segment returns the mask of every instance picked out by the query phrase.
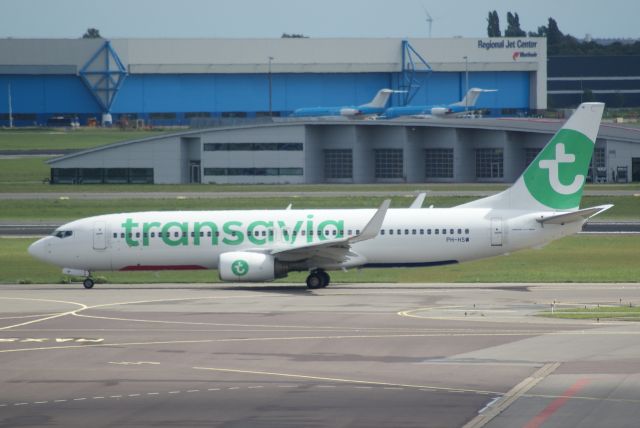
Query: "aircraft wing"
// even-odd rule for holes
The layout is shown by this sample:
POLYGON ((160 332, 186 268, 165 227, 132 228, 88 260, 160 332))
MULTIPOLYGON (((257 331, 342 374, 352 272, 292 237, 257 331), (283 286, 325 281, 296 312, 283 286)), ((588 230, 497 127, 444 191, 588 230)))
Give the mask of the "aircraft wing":
POLYGON ((347 258, 359 258, 359 255, 351 251, 351 244, 375 238, 379 232, 390 204, 390 200, 385 200, 359 234, 354 236, 343 238, 318 242, 294 247, 279 248, 275 248, 270 251, 270 254, 283 261, 301 261, 311 259, 321 259, 326 261, 331 264, 344 262, 347 258))
POLYGON ((543 216, 536 220, 542 224, 564 224, 573 222, 578 221, 583 221, 588 219, 612 207, 613 207, 612 203, 607 205, 605 205, 588 208, 583 209, 568 213, 553 215, 545 217, 543 216))

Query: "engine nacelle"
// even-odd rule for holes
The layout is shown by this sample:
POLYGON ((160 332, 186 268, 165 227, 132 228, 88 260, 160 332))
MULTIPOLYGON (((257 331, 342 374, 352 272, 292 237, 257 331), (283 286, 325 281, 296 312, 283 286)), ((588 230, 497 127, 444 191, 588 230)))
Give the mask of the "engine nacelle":
POLYGON ((343 116, 355 116, 360 114, 361 113, 360 110, 352 108, 343 108, 340 110, 340 114, 343 116))
POLYGON ((224 253, 220 255, 218 265, 219 276, 222 281, 237 282, 269 281, 287 276, 287 266, 275 260, 273 256, 261 253, 237 251, 224 253))
POLYGON ((431 110, 431 115, 436 116, 443 116, 449 113, 450 113, 450 109, 446 107, 433 107, 431 110))

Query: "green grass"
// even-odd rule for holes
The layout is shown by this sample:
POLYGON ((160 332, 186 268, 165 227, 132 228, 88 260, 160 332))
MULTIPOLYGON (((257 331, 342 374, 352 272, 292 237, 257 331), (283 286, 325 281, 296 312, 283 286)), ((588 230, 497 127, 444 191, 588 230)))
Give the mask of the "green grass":
POLYGON ((39 156, 37 157, 28 157, 20 158, 0 159, 0 189, 5 185, 9 187, 14 184, 35 183, 43 187, 48 185, 43 183, 43 179, 50 177, 50 167, 44 162, 51 157, 39 156))
POLYGON ((0 129, 0 150, 27 150, 66 149, 85 149, 121 141, 138 139, 162 134, 164 130, 157 130, 123 131, 116 128, 102 129, 83 128, 74 130, 66 130, 46 128, 42 129, 30 129, 25 130, 15 129, 11 130, 5 129, 0 129))
MULTIPOLYGON (((640 277, 640 264, 637 259, 640 249, 640 236, 573 236, 552 243, 540 250, 527 250, 509 255, 455 265, 426 268, 370 269, 331 272, 332 281, 338 283, 380 282, 399 283, 470 282, 576 282, 637 282, 640 277)), ((56 283, 64 279, 59 268, 47 265, 32 258, 27 252, 27 247, 35 239, 19 238, 0 238, 0 283, 56 283)), ((104 276, 109 283, 188 283, 217 282, 217 271, 186 271, 164 272, 99 272, 95 275, 104 276)), ((290 282, 303 283, 306 274, 296 273, 278 282, 290 282)))
MULTIPOLYGON (((47 220, 66 221, 96 215, 121 212, 183 210, 266 209, 283 209, 291 202, 295 208, 303 209, 312 208, 376 208, 386 197, 355 196, 351 197, 316 197, 234 198, 213 199, 192 197, 188 198, 117 199, 81 199, 70 196, 66 199, 46 199, 4 200, 0 212, 0 220, 42 221, 47 220)), ((640 219, 640 197, 621 196, 619 197, 583 197, 583 206, 592 206, 607 203, 614 203, 614 207, 596 218, 600 220, 640 219)), ((433 204, 437 207, 450 207, 476 199, 475 197, 450 196, 452 197, 429 197, 424 205, 433 204)), ((415 197, 413 195, 392 197, 392 207, 408 207, 415 197)))
POLYGON ((557 309, 553 311, 544 311, 537 315, 545 317, 564 319, 616 319, 634 321, 640 320, 640 307, 627 305, 615 306, 601 306, 592 306, 580 307, 557 309))

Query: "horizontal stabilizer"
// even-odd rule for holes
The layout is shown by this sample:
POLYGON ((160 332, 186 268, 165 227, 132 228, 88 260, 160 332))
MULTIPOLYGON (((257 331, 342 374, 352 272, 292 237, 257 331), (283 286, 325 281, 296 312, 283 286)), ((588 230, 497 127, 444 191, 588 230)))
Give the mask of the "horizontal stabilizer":
POLYGON ((542 224, 563 224, 586 220, 612 207, 612 204, 611 204, 587 208, 572 212, 563 214, 553 215, 545 217, 543 216, 536 220, 542 224))

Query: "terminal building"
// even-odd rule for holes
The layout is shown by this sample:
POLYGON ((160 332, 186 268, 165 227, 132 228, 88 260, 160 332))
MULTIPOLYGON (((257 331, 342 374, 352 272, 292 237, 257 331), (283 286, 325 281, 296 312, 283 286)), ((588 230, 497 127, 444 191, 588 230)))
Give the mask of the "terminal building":
MULTIPOLYGON (((51 183, 386 183, 443 182, 513 182, 560 127, 563 121, 524 119, 433 119, 427 120, 355 121, 345 120, 309 120, 197 130, 98 147, 51 160, 51 183)), ((600 130, 588 179, 593 182, 619 182, 640 181, 640 129, 603 123, 600 130)))

